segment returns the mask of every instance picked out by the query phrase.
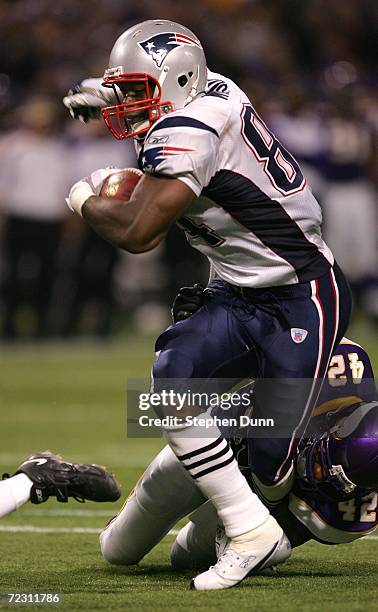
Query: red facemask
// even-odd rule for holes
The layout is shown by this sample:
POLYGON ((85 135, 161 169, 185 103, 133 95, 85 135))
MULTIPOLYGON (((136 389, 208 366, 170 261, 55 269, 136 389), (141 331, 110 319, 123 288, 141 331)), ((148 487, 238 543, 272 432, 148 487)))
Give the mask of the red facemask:
POLYGON ((168 101, 161 102, 161 87, 157 80, 146 73, 140 73, 118 74, 113 76, 105 73, 104 77, 103 86, 113 88, 118 104, 103 108, 101 112, 106 125, 116 139, 120 140, 138 136, 146 133, 150 128, 162 115, 172 111, 173 107, 172 102, 168 101), (145 98, 129 102, 123 102, 120 98, 117 86, 126 83, 134 83, 143 84, 145 88, 145 98), (139 129, 134 125, 142 122, 147 124, 139 129))

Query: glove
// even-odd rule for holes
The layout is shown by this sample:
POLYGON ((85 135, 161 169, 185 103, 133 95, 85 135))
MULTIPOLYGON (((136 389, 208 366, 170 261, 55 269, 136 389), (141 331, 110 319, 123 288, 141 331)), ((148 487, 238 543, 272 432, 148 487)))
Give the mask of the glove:
POLYGON ((175 298, 171 309, 172 317, 174 323, 184 320, 196 312, 202 305, 204 301, 204 287, 200 284, 195 284, 194 286, 181 288, 175 298))
POLYGON ((116 101, 113 89, 109 88, 103 87, 101 78, 88 78, 74 85, 63 99, 63 104, 68 108, 70 113, 73 118, 85 123, 93 119, 99 119, 101 116, 101 108, 114 104, 116 101))
POLYGON ((68 198, 65 198, 67 204, 71 211, 76 213, 82 216, 82 207, 89 197, 96 195, 94 190, 92 186, 90 185, 88 176, 87 177, 78 181, 71 187, 68 198))
POLYGON ((68 198, 66 198, 66 202, 71 211, 75 212, 81 216, 82 216, 82 207, 89 197, 95 195, 99 195, 102 185, 106 178, 112 174, 120 171, 120 169, 115 167, 106 167, 108 168, 95 170, 89 177, 86 177, 76 182, 71 188, 68 198))

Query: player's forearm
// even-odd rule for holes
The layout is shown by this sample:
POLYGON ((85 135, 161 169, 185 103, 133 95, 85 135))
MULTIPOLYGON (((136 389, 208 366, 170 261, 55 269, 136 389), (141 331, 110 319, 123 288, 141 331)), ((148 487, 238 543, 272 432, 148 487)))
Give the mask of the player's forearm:
POLYGON ((151 250, 158 245, 165 236, 170 226, 182 216, 195 197, 194 193, 187 185, 180 181, 167 178, 157 178, 144 175, 133 191, 130 200, 123 201, 112 198, 106 198, 96 195, 107 171, 101 169, 92 173, 88 179, 82 179, 73 185, 67 199, 67 203, 71 210, 83 217, 99 235, 116 246, 132 253, 141 253, 151 250))
POLYGON ((155 248, 164 237, 166 232, 156 229, 156 231, 148 231, 148 227, 142 232, 140 225, 135 223, 135 208, 131 205, 127 205, 123 202, 110 201, 107 199, 96 196, 92 196, 85 203, 82 210, 83 216, 87 223, 103 238, 115 246, 131 253, 139 253, 146 252, 155 248))

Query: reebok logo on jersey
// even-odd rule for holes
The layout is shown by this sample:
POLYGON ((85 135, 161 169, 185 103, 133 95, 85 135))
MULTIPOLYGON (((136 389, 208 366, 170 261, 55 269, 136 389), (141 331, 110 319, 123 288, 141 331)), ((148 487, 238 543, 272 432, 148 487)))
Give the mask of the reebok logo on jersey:
POLYGON ((167 55, 175 48, 186 45, 191 46, 195 46, 202 48, 198 41, 184 34, 168 32, 169 33, 163 33, 157 34, 145 40, 138 43, 138 44, 153 60, 158 68, 161 67, 167 55))
POLYGON ((150 144, 162 144, 166 143, 169 139, 169 136, 151 136, 148 140, 147 142, 150 144))
POLYGON ((308 331, 304 329, 298 328, 291 328, 291 337, 294 342, 298 344, 303 342, 306 338, 308 334, 308 331))

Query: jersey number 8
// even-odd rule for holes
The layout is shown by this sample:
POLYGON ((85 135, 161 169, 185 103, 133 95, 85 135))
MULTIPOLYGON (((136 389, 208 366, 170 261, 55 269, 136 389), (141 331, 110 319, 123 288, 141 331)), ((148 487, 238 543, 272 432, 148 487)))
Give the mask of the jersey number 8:
POLYGON ((250 104, 244 104, 241 115, 242 125, 242 135, 245 142, 252 151, 258 162, 263 163, 263 169, 275 189, 285 196, 291 195, 300 191, 305 187, 306 181, 297 162, 268 129, 264 123, 250 104))

